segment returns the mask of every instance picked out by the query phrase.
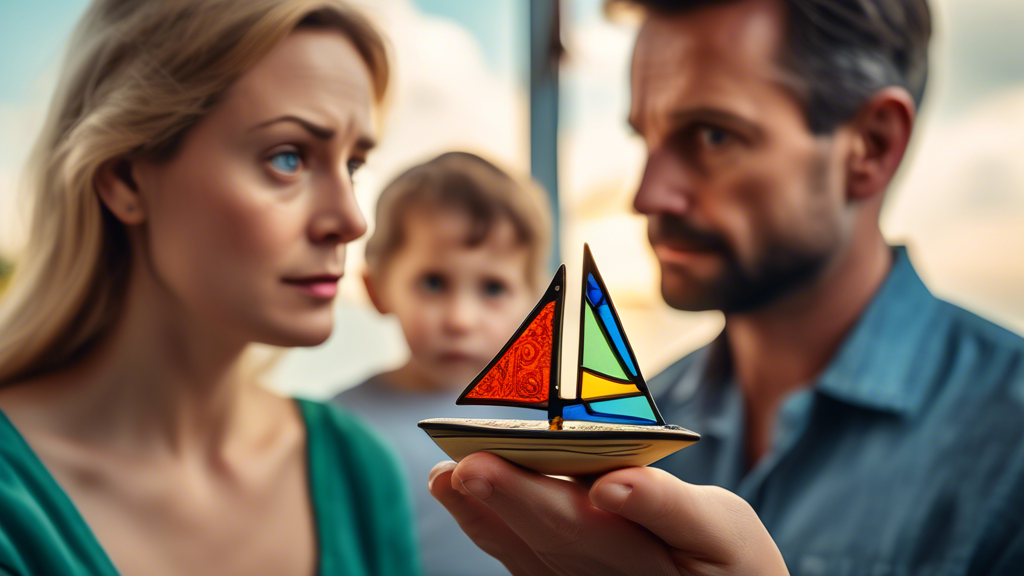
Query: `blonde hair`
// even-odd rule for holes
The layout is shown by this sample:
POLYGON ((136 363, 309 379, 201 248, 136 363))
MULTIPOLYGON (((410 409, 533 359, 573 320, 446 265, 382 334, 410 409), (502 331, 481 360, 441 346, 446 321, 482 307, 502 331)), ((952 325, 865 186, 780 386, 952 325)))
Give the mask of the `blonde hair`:
POLYGON ((472 224, 465 244, 471 247, 482 243, 501 221, 508 221, 514 227, 519 243, 528 249, 528 284, 539 292, 545 287, 553 225, 550 205, 543 190, 532 181, 518 180, 485 159, 466 152, 449 152, 407 170, 386 186, 377 203, 374 232, 367 243, 365 254, 370 275, 380 278, 384 276, 389 258, 400 249, 404 241, 405 223, 408 214, 414 209, 449 209, 466 214, 472 224))
POLYGON ((80 21, 71 40, 62 75, 25 175, 33 211, 28 242, 0 304, 0 385, 57 367, 97 340, 118 316, 131 255, 123 226, 104 208, 93 185, 99 168, 107 162, 140 157, 163 159, 172 157, 186 132, 203 118, 229 86, 297 27, 333 28, 349 37, 369 68, 377 103, 383 100, 390 72, 383 38, 367 20, 343 0, 96 0, 80 21))

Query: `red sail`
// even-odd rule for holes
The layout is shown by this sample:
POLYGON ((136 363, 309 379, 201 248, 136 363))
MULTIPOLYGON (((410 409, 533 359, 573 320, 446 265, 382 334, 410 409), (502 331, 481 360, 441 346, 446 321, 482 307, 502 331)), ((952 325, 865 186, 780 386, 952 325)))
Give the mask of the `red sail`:
POLYGON ((557 303, 552 301, 547 304, 534 318, 528 327, 480 379, 473 389, 464 394, 464 398, 519 404, 528 404, 538 407, 546 407, 548 400, 551 369, 555 307, 557 303))

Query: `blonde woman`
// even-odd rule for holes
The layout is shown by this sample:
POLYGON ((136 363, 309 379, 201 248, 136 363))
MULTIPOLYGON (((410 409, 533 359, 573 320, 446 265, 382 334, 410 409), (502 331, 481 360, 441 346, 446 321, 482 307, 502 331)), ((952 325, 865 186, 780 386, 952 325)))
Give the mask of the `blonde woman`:
POLYGON ((352 193, 351 177, 374 143, 374 112, 387 86, 388 67, 381 38, 366 21, 340 0, 96 0, 77 28, 51 109, 28 172, 35 210, 29 245, 0 306, 0 573, 21 575, 208 574, 409 574, 417 571, 404 490, 389 454, 356 421, 323 405, 274 396, 247 379, 239 361, 250 342, 300 347, 323 342, 333 329, 332 302, 344 265, 345 245, 366 231, 352 193))

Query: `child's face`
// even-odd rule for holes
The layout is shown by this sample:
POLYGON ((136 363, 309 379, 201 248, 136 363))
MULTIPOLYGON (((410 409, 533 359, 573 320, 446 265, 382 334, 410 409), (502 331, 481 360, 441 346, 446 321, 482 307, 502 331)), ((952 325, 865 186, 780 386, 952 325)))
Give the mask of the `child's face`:
POLYGON ((432 210, 409 214, 405 217, 403 244, 389 261, 379 282, 368 281, 379 311, 396 313, 411 351, 410 366, 420 382, 408 384, 436 389, 465 386, 482 370, 518 327, 535 303, 536 295, 527 280, 529 249, 518 242, 512 224, 505 219, 495 225, 486 240, 471 248, 464 243, 471 223, 468 216, 452 210, 432 210))

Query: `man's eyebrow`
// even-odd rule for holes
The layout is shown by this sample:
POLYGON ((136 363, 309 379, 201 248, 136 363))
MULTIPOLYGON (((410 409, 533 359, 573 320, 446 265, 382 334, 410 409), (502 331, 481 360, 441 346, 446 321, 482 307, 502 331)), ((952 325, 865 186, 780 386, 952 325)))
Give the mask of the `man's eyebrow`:
POLYGON ((266 127, 270 125, 282 122, 291 122, 296 123, 303 127, 315 137, 322 140, 329 140, 335 135, 335 131, 331 129, 317 125, 298 117, 290 115, 286 115, 258 124, 250 129, 251 131, 266 127))

